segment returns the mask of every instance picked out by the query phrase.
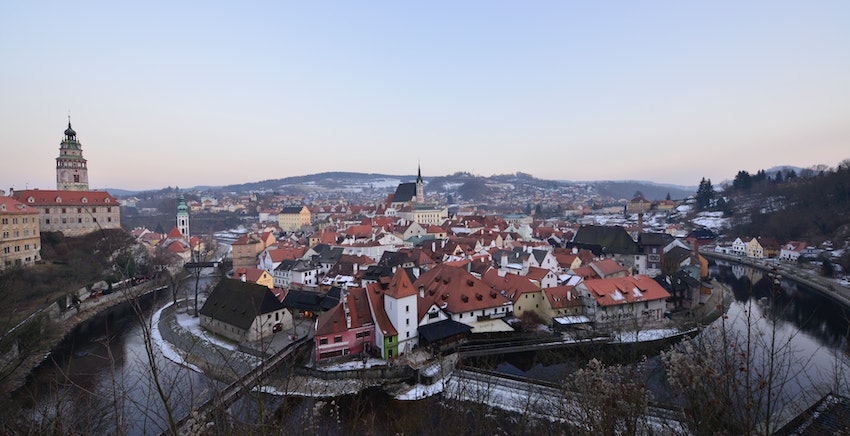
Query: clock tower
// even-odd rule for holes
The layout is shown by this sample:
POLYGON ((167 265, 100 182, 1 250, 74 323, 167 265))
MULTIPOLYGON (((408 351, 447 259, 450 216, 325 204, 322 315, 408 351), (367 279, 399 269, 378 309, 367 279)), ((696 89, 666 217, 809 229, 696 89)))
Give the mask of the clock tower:
POLYGON ((76 138, 76 132, 72 129, 69 116, 68 128, 64 132, 65 137, 60 146, 60 153, 56 160, 56 174, 57 190, 78 191, 89 191, 87 171, 87 161, 82 155, 82 150, 80 142, 76 138))

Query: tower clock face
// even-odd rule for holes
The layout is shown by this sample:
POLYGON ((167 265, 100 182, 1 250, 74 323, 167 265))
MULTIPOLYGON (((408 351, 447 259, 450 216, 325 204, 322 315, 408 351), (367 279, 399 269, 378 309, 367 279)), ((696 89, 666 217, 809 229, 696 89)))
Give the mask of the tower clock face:
POLYGON ((63 182, 69 182, 70 180, 70 175, 68 171, 67 170, 63 170, 61 173, 61 178, 63 182))

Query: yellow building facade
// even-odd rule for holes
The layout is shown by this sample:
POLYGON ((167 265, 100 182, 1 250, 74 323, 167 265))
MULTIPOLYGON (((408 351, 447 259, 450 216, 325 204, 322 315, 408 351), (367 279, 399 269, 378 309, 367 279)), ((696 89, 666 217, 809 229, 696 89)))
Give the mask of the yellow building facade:
POLYGON ((0 270, 20 266, 30 265, 40 260, 40 244, 39 211, 10 197, 2 196, 0 200, 0 270))

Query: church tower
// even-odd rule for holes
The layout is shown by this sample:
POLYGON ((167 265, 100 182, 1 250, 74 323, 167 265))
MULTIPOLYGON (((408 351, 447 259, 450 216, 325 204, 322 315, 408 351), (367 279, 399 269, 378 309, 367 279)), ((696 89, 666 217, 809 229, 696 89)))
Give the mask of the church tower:
POLYGON ((180 196, 179 203, 177 209, 177 213, 176 217, 177 221, 177 228, 183 236, 184 238, 188 240, 190 236, 189 233, 189 220, 188 207, 182 194, 180 196))
POLYGON ((415 203, 425 203, 424 187, 424 183, 421 174, 421 164, 418 167, 418 175, 416 181, 416 196, 415 203))
POLYGON ((56 160, 56 174, 57 190, 80 191, 89 191, 87 171, 87 161, 82 155, 82 150, 80 142, 76 138, 76 132, 72 129, 69 116, 68 128, 64 132, 65 137, 60 146, 60 153, 56 160))

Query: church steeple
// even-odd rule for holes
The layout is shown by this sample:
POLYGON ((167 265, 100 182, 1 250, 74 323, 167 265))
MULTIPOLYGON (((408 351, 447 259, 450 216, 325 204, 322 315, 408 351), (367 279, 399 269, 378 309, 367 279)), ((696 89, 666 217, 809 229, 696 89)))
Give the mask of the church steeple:
POLYGON ((425 203, 424 186, 424 182, 422 178, 421 171, 421 165, 418 165, 418 175, 416 181, 416 196, 415 203, 425 203))
POLYGON ((76 137, 76 133, 72 128, 69 115, 68 123, 68 127, 64 132, 64 139, 60 144, 59 157, 56 158, 56 174, 57 190, 88 191, 89 189, 87 170, 87 161, 83 158, 81 145, 76 137))

